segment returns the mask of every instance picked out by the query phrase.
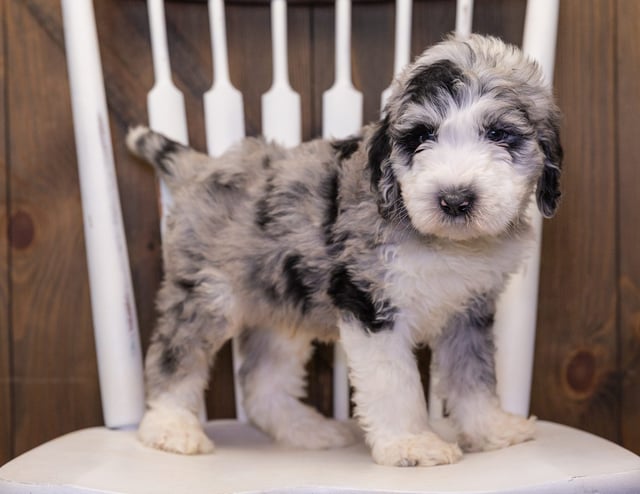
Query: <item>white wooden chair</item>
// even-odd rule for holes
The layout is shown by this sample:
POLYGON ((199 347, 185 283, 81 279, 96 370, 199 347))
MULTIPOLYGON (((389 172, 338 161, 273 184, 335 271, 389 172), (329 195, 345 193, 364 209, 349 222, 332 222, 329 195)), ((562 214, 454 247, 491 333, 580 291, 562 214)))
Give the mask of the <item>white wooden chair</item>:
MULTIPOLYGON (((208 422, 205 428, 217 444, 216 454, 191 457, 168 454, 141 446, 132 430, 143 412, 141 352, 117 191, 93 11, 92 0, 62 0, 85 222, 85 229, 105 426, 74 432, 35 448, 0 468, 0 493, 186 493, 269 492, 322 493, 330 492, 477 493, 640 493, 640 457, 606 440, 562 425, 540 421, 537 440, 498 451, 465 455, 462 461, 454 465, 428 468, 391 468, 374 465, 364 442, 338 451, 301 451, 278 445, 246 423, 237 391, 239 419, 208 422)), ((539 255, 509 288, 497 317, 498 346, 510 348, 498 357, 499 390, 504 407, 516 413, 528 414, 539 255), (526 322, 524 334, 504 331, 513 317, 526 322)), ((230 85, 227 68, 222 0, 210 0, 216 78, 213 86, 204 99, 209 151, 216 155, 244 134, 240 95, 230 85)), ((263 133, 291 146, 300 140, 298 104, 287 79, 285 0, 272 0, 275 84, 264 99, 263 133), (268 105, 286 109, 286 118, 273 118, 268 105)), ((187 136, 182 97, 171 81, 161 0, 149 0, 156 84, 148 99, 150 125, 186 143, 187 136)), ((337 0, 336 84, 325 96, 324 135, 342 136, 356 130, 361 120, 361 96, 350 83, 349 36, 350 0, 337 0)), ((523 49, 539 60, 551 81, 557 17, 557 0, 536 0, 528 3, 523 49)), ((397 0, 396 72, 408 59, 411 0, 397 0)), ((336 363, 335 416, 348 418, 348 388, 343 364, 338 353, 336 363)), ((470 33, 472 1, 458 1, 456 30, 461 36, 470 33)), ((437 416, 443 405, 430 397, 431 416, 437 416)), ((443 419, 433 424, 444 436, 450 434, 443 419)))

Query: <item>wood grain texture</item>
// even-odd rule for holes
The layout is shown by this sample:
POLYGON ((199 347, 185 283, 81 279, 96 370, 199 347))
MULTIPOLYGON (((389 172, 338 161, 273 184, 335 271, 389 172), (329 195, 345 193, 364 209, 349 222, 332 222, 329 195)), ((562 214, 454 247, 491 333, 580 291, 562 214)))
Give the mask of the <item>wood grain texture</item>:
POLYGON ((640 100, 638 96, 638 84, 640 80, 640 43, 638 39, 638 20, 640 16, 640 3, 632 0, 617 0, 617 29, 616 33, 617 51, 617 114, 618 180, 619 268, 620 314, 620 362, 622 377, 621 441, 624 446, 640 454, 640 251, 640 210, 637 205, 640 170, 637 163, 640 152, 640 100))
POLYGON ((9 139, 8 144, 11 148, 11 164, 9 172, 12 219, 18 217, 22 226, 22 240, 12 251, 11 281, 12 285, 12 314, 15 445, 14 452, 19 453, 45 440, 80 427, 101 423, 100 406, 90 312, 78 182, 62 36, 59 3, 46 0, 8 0, 5 6, 8 32, 7 63, 11 70, 7 71, 9 139))
POLYGON ((7 129, 5 100, 6 88, 6 60, 4 55, 6 38, 5 33, 5 3, 1 0, 0 5, 0 466, 13 456, 13 441, 12 426, 13 410, 11 396, 11 324, 10 309, 11 305, 9 271, 10 273, 9 232, 8 220, 9 216, 8 176, 8 150, 5 139, 7 129))
POLYGON ((578 427, 614 440, 619 440, 620 386, 617 357, 617 318, 615 162, 616 156, 614 127, 615 87, 614 2, 565 0, 561 4, 555 79, 555 86, 560 106, 564 113, 562 132, 565 154, 562 183, 564 196, 558 215, 551 221, 546 222, 544 231, 538 327, 532 401, 532 414, 578 427))

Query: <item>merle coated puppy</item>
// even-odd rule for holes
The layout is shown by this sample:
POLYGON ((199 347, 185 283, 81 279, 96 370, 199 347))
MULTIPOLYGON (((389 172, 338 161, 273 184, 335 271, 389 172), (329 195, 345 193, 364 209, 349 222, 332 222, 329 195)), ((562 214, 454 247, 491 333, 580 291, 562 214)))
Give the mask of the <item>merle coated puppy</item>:
POLYGON ((535 421, 503 412, 496 395, 492 325, 496 299, 531 248, 532 234, 527 208, 534 193, 543 216, 551 217, 557 208, 562 153, 558 133, 559 113, 538 66, 513 47, 493 38, 474 35, 462 42, 451 38, 427 50, 397 78, 382 119, 344 141, 314 140, 289 150, 255 137, 246 140, 219 158, 210 158, 142 127, 131 130, 127 143, 134 153, 153 164, 173 193, 174 203, 168 219, 164 249, 165 278, 158 296, 159 320, 146 358, 147 410, 138 432, 143 444, 183 454, 207 453, 214 450, 198 419, 198 408, 214 356, 226 340, 238 336, 245 359, 240 373, 247 415, 254 424, 281 442, 308 448, 340 447, 355 440, 348 425, 331 420, 299 401, 305 389, 305 367, 313 340, 341 340, 347 356, 357 416, 376 462, 387 465, 431 465, 455 462, 464 450, 489 450, 534 438, 535 421), (459 445, 446 442, 429 428, 427 408, 413 351, 417 345, 432 347, 439 394, 446 400, 451 418, 459 434, 459 445))

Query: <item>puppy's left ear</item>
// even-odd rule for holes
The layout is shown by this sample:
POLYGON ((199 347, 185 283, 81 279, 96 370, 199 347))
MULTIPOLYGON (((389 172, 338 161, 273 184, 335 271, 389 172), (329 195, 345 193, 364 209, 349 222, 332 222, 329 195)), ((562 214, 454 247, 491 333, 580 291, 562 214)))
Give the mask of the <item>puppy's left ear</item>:
POLYGON ((556 114, 552 116, 542 126, 538 134, 539 143, 544 155, 544 166, 536 187, 536 198, 538 207, 542 215, 546 218, 551 218, 555 213, 558 206, 561 194, 560 189, 560 179, 563 156, 563 150, 561 146, 559 134, 559 118, 556 114))

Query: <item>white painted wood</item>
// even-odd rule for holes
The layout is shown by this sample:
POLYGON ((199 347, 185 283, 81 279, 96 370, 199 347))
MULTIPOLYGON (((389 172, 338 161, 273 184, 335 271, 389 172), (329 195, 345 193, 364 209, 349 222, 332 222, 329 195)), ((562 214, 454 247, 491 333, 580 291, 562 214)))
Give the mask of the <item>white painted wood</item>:
MULTIPOLYGON (((536 328, 542 230, 542 218, 532 198, 529 210, 536 237, 536 247, 524 268, 511 279, 505 292, 499 301, 495 325, 497 351, 496 362, 498 378, 498 393, 504 408, 513 413, 527 415, 529 411, 536 328)), ((548 83, 552 83, 555 58, 559 4, 558 0, 528 0, 523 38, 523 51, 539 62, 548 83)))
POLYGON ((104 420, 107 427, 122 427, 138 423, 144 410, 144 400, 142 362, 138 324, 116 178, 100 56, 92 0, 62 0, 62 9, 80 183, 92 310, 104 420))
POLYGON ((462 39, 467 38, 472 32, 473 8, 474 5, 473 0, 457 0, 456 5, 456 16, 455 35, 462 39))
MULTIPOLYGON (((412 19, 412 0, 396 0, 395 39, 393 77, 397 76, 410 61, 411 47, 412 19)), ((381 110, 383 110, 392 90, 391 85, 382 92, 381 99, 381 110)))
MULTIPOLYGON (((99 493, 156 494, 288 493, 323 494, 334 492, 353 494, 375 493, 382 494, 477 494, 481 493, 520 494, 582 494, 586 493, 635 494, 640 483, 640 458, 617 445, 587 433, 556 424, 541 421, 537 440, 497 451, 468 454, 457 464, 439 467, 393 468, 375 465, 363 441, 350 447, 333 450, 309 451, 279 446, 250 426, 233 421, 215 421, 207 424, 205 431, 215 440, 218 449, 211 455, 182 456, 162 452, 141 446, 132 432, 112 431, 101 428, 86 429, 64 436, 37 448, 0 468, 0 491, 4 494, 95 494, 99 493)), ((451 438, 445 423, 435 423, 434 428, 451 438)))
POLYGON ((222 0, 208 0, 214 71, 213 86, 204 94, 204 107, 207 145, 208 151, 212 156, 219 156, 232 145, 245 137, 244 108, 242 95, 231 83, 229 75, 224 4, 222 0))
POLYGON ((273 82, 269 91, 262 96, 262 133, 269 140, 274 140, 287 147, 292 147, 301 143, 301 116, 300 95, 290 87, 288 72, 286 0, 271 0, 271 26, 273 61, 273 82))
POLYGON ((336 0, 335 80, 333 86, 323 94, 323 138, 345 138, 360 131, 362 124, 362 93, 356 90, 353 85, 351 79, 351 0, 336 0))

